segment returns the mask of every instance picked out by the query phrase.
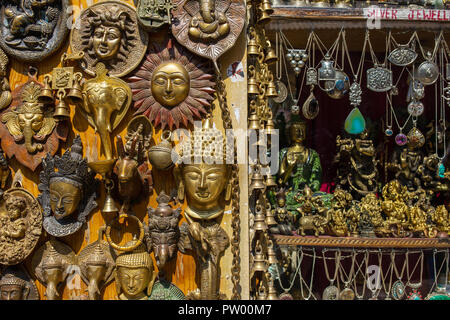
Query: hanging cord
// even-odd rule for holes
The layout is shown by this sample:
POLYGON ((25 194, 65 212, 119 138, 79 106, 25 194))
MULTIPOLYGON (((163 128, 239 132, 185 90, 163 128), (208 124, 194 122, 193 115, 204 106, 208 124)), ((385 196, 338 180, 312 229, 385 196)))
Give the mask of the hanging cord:
POLYGON ((390 294, 392 287, 393 268, 393 267, 392 260, 390 264, 384 277, 383 272, 383 268, 381 267, 380 269, 382 284, 386 297, 385 299, 389 299, 390 294), (389 274, 389 281, 388 290, 386 287, 386 281, 389 274))
POLYGON ((409 269, 409 249, 406 254, 407 261, 407 281, 406 286, 408 286, 412 288, 418 288, 422 285, 423 267, 424 254, 423 251, 422 251, 420 256, 415 265, 414 268, 410 274, 409 269), (411 279, 413 278, 414 273, 417 268, 419 264, 420 261, 420 278, 419 283, 411 283, 411 279))
POLYGON ((316 258, 316 251, 314 246, 313 249, 313 254, 312 265, 310 282, 309 287, 306 282, 303 278, 301 271, 300 272, 300 286, 302 298, 305 300, 309 300, 311 297, 312 296, 316 301, 317 299, 313 293, 313 286, 314 274, 316 258), (308 295, 306 298, 303 291, 303 283, 308 290, 308 295))
POLYGON ((353 280, 353 284, 355 295, 358 300, 360 300, 364 299, 364 297, 366 289, 366 273, 368 266, 368 262, 369 254, 368 250, 365 250, 362 262, 359 264, 355 258, 355 263, 357 267, 357 272, 356 270, 355 276, 353 280), (364 279, 363 284, 362 294, 360 295, 358 294, 357 287, 356 279, 360 273, 361 275, 362 273, 364 279), (362 267, 365 266, 365 272, 361 273, 362 267))
POLYGON ((437 282, 442 270, 445 264, 447 270, 446 271, 446 275, 445 280, 447 285, 448 279, 448 275, 449 269, 448 271, 449 263, 449 251, 448 249, 439 251, 435 248, 433 251, 433 267, 434 275, 435 279, 431 287, 427 296, 429 296, 433 291, 437 285, 437 282), (445 252, 444 258, 439 269, 438 273, 436 273, 436 253, 438 253, 439 252, 445 252))

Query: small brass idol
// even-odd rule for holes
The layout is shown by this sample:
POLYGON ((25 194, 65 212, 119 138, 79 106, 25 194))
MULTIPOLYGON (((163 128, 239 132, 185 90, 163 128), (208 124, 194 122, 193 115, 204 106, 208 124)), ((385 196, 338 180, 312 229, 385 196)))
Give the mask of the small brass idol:
POLYGON ((100 228, 97 240, 84 248, 77 257, 78 265, 80 267, 81 277, 88 287, 89 300, 99 300, 101 290, 114 278, 114 270, 115 264, 114 260, 115 254, 106 241, 102 240, 104 228, 100 228))
POLYGON ((117 257, 116 262, 115 278, 118 297, 121 300, 147 300, 149 295, 151 294, 153 285, 156 279, 156 273, 154 269, 152 260, 145 247, 142 243, 140 246, 132 251, 122 253, 117 257))
POLYGON ((157 29, 166 24, 171 24, 171 10, 176 8, 176 5, 172 4, 172 0, 139 0, 136 9, 139 22, 148 30, 153 31, 157 29))
POLYGON ((36 286, 34 282, 29 275, 25 268, 21 265, 16 265, 8 267, 2 271, 0 279, 0 300, 39 300, 39 294, 36 286))
POLYGON ((196 56, 172 41, 168 42, 163 46, 154 43, 145 58, 132 77, 127 80, 133 92, 134 107, 139 109, 135 113, 142 113, 149 118, 156 128, 159 124, 163 130, 167 125, 171 131, 173 127, 177 128, 182 125, 187 126, 190 122, 192 125, 195 119, 200 119, 206 115, 213 100, 215 82, 208 62, 196 56), (168 50, 171 42, 173 50, 168 50))
POLYGON ((57 123, 53 116, 53 107, 46 105, 39 100, 44 86, 37 81, 37 70, 34 68, 29 68, 29 80, 25 83, 16 87, 12 93, 13 99, 11 105, 1 114, 0 135, 2 147, 9 158, 14 157, 23 165, 34 171, 48 152, 53 156, 59 148, 59 140, 65 141, 68 133, 68 129, 67 124, 63 121, 57 123))
POLYGON ((73 52, 85 52, 84 58, 80 61, 80 65, 83 70, 90 75, 95 75, 96 72, 95 67, 98 62, 102 62, 106 67, 110 75, 120 77, 125 75, 131 71, 139 64, 143 57, 147 48, 148 38, 147 33, 142 29, 138 23, 135 9, 124 1, 110 0, 96 3, 83 10, 79 18, 80 28, 74 27, 71 32, 70 45, 73 52))
POLYGON ((88 121, 91 126, 99 133, 106 160, 113 160, 112 144, 110 134, 119 124, 125 115, 131 103, 132 94, 131 90, 125 82, 118 78, 107 75, 107 70, 103 63, 97 63, 96 68, 96 76, 86 81, 83 86, 83 103, 80 109, 81 113, 88 121))
POLYGON ((99 182, 94 178, 95 172, 89 170, 86 159, 83 159, 83 153, 81 140, 80 136, 77 136, 70 150, 66 150, 62 157, 56 156, 52 158, 49 154, 43 161, 43 169, 40 174, 40 180, 39 189, 42 193, 37 197, 43 208, 44 220, 44 229, 50 234, 57 237, 61 237, 69 235, 79 230, 86 220, 87 215, 97 208, 97 203, 95 200, 97 196, 96 190, 99 182))
POLYGON ((38 202, 32 194, 26 190, 20 187, 14 187, 5 191, 0 198, 0 264, 5 265, 14 265, 19 263, 25 259, 34 249, 40 237, 42 228, 42 220, 41 209, 38 202))
POLYGON ((43 244, 44 245, 37 249, 34 254, 32 260, 32 269, 36 277, 46 288, 45 295, 48 300, 58 300, 61 296, 61 285, 66 279, 70 271, 69 266, 76 264, 76 256, 72 249, 67 245, 53 238, 43 244))

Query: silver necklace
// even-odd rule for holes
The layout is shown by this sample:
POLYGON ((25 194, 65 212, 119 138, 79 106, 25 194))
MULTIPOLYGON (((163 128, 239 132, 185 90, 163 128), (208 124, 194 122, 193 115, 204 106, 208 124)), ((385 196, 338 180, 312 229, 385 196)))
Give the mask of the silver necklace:
POLYGON ((435 60, 436 54, 443 36, 443 31, 441 30, 440 34, 435 40, 435 45, 432 53, 428 51, 425 54, 424 50, 419 41, 419 46, 421 50, 422 55, 425 60, 418 66, 416 78, 424 85, 429 85, 433 84, 438 80, 440 72, 439 73, 439 68, 436 64, 434 60, 435 60))
MULTIPOLYGON (((443 161, 447 150, 446 143, 446 126, 445 101, 446 99, 444 93, 443 65, 444 63, 444 48, 441 47, 440 54, 441 73, 440 76, 440 112, 440 118, 438 123, 438 117, 437 102, 435 105, 435 144, 436 156, 439 160, 438 171, 437 173, 440 179, 445 177, 445 167, 443 161), (443 147, 443 155, 439 157, 439 141, 443 147)), ((446 42, 443 39, 442 42, 446 42)))
POLYGON ((407 260, 407 281, 406 286, 407 286, 413 289, 418 289, 422 286, 423 266, 424 255, 423 251, 420 252, 421 254, 414 267, 414 268, 410 274, 409 269, 409 262, 408 258, 410 251, 409 253, 409 249, 406 254, 407 260), (417 269, 419 263, 420 261, 420 273, 419 282, 415 283, 411 283, 411 280, 416 269, 417 269))
POLYGON ((280 265, 276 264, 277 275, 278 281, 280 286, 284 292, 279 296, 281 300, 293 300, 293 298, 289 293, 291 290, 295 282, 296 277, 299 272, 301 264, 302 261, 304 256, 303 251, 301 246, 297 252, 297 265, 296 270, 289 286, 289 288, 285 288, 282 283, 281 278, 279 271, 279 266, 280 265), (300 251, 301 255, 298 255, 298 251, 300 251))
MULTIPOLYGON (((378 286, 378 285, 380 281, 381 272, 378 272, 376 282, 377 285, 373 286, 374 287, 370 286, 369 289, 372 293, 372 297, 368 299, 370 300, 377 300, 377 298, 381 290, 381 286, 378 286), (377 291, 378 289, 378 293, 377 291)), ((381 249, 379 249, 378 254, 378 270, 381 270, 382 266, 382 254, 381 249)))
POLYGON ((358 264, 356 259, 355 258, 355 263, 358 267, 354 277, 353 280, 353 284, 355 296, 356 296, 357 300, 361 300, 364 299, 365 292, 366 286, 366 272, 361 273, 362 268, 360 267, 365 266, 365 270, 367 270, 368 266, 369 253, 367 249, 364 253, 364 257, 362 263, 358 264), (357 287, 356 279, 359 274, 362 274, 364 279, 363 284, 362 294, 360 295, 358 294, 357 287))
MULTIPOLYGON (((395 141, 397 145, 401 146, 405 145, 408 141, 408 140, 407 136, 403 133, 403 130, 409 121, 412 116, 410 113, 409 116, 403 125, 404 126, 400 126, 399 122, 394 109, 392 103, 391 99, 389 95, 386 95, 390 109, 391 113, 391 122, 393 118, 394 119, 399 129, 399 133, 395 136, 395 141)), ((386 132, 386 134, 390 133, 391 132, 386 132)), ((392 126, 392 121, 391 124, 392 126)))
MULTIPOLYGON (((416 59, 418 55, 415 49, 415 41, 417 36, 417 32, 415 31, 408 42, 407 44, 401 45, 397 43, 391 34, 391 39, 394 44, 396 48, 389 53, 388 59, 391 63, 397 66, 407 66, 413 63, 416 59)), ((391 33, 391 31, 388 32, 391 33)))
POLYGON ((282 74, 283 59, 285 59, 285 57, 283 53, 283 48, 280 44, 280 36, 278 32, 276 35, 276 53, 278 57, 280 57, 276 63, 276 80, 275 84, 278 95, 278 96, 273 98, 272 100, 276 103, 283 103, 286 99, 288 94, 286 85, 281 81, 283 75, 282 74))
POLYGON ((449 250, 445 248, 445 256, 437 274, 436 271, 436 254, 439 250, 435 249, 433 251, 433 263, 434 275, 435 279, 425 300, 429 300, 436 296, 444 295, 445 296, 449 297, 450 295, 446 293, 446 289, 448 281, 449 265, 449 250), (445 264, 446 268, 445 283, 445 287, 439 287, 438 288, 437 283, 439 276, 445 264))
MULTIPOLYGON (((390 90, 393 86, 393 74, 391 70, 385 68, 387 57, 385 57, 385 61, 381 64, 379 62, 376 56, 374 51, 370 40, 370 36, 368 34, 368 41, 371 57, 374 64, 374 67, 367 70, 367 88, 373 91, 378 92, 385 92, 390 90)), ((386 41, 386 52, 388 52, 390 45, 389 35, 386 41)))
POLYGON ((339 296, 339 289, 334 284, 334 282, 337 278, 340 262, 341 253, 340 250, 336 250, 335 253, 335 269, 333 277, 331 279, 328 270, 328 268, 324 252, 325 252, 325 249, 323 249, 322 253, 325 273, 328 281, 330 281, 330 283, 325 289, 323 292, 322 296, 322 300, 338 300, 339 296))
POLYGON ((339 296, 339 300, 354 300, 355 296, 355 294, 353 290, 349 287, 350 282, 352 282, 354 275, 354 270, 356 254, 354 250, 352 253, 352 258, 351 267, 349 273, 344 275, 345 272, 342 264, 340 264, 340 277, 342 281, 344 284, 344 289, 340 292, 339 296))
POLYGON ((384 277, 383 273, 383 269, 382 268, 380 269, 381 277, 383 288, 386 294, 385 300, 391 300, 390 295, 390 294, 392 287, 393 269, 393 265, 392 260, 384 277), (389 274, 389 283, 387 287, 386 285, 386 281, 389 274))
POLYGON ((303 300, 309 300, 311 297, 312 296, 317 300, 313 295, 312 292, 313 286, 314 274, 316 258, 316 252, 314 246, 313 249, 313 256, 312 265, 311 276, 309 286, 307 285, 302 276, 301 270, 300 273, 300 285, 301 293, 303 300), (304 284, 308 291, 308 295, 309 296, 305 297, 303 289, 303 284, 304 284))
POLYGON ((393 250, 391 253, 391 260, 395 274, 397 278, 397 279, 392 286, 391 291, 392 289, 392 295, 395 300, 399 300, 402 299, 405 294, 405 289, 406 289, 404 284, 402 281, 403 275, 406 268, 406 258, 404 261, 402 269, 400 274, 399 274, 395 261, 395 253, 393 250))

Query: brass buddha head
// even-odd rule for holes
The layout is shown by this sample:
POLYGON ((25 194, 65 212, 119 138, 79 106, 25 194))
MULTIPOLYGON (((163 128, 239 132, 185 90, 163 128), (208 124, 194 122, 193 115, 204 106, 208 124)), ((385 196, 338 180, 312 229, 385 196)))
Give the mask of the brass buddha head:
POLYGON ((302 144, 305 142, 306 138, 306 123, 303 121, 294 121, 290 126, 288 130, 291 144, 302 144))
POLYGON ((26 281, 15 276, 11 274, 6 274, 1 278, 0 283, 0 300, 26 300, 27 295, 28 297, 29 289, 26 285, 27 285, 26 281))
POLYGON ((183 148, 182 163, 178 165, 174 173, 179 182, 178 191, 178 198, 181 202, 186 197, 188 207, 184 210, 190 217, 198 219, 212 219, 220 216, 223 212, 225 206, 224 202, 230 200, 231 194, 231 165, 227 164, 229 153, 227 149, 227 144, 220 131, 213 129, 209 118, 204 121, 203 128, 197 132, 194 131, 194 138, 187 142, 183 148), (201 140, 201 135, 206 135, 213 138, 210 140, 204 139, 201 143, 202 145, 201 152, 195 148, 199 147, 197 138, 201 140), (200 153, 202 158, 197 158, 200 153))
POLYGON ((154 271, 152 259, 146 250, 144 245, 141 245, 133 251, 121 253, 116 260, 116 269, 115 273, 117 293, 120 300, 145 300, 151 293, 153 285, 156 278, 156 274, 154 271))
POLYGON ((39 189, 43 192, 38 198, 44 210, 44 227, 47 232, 55 236, 64 236, 72 233, 78 230, 85 221, 88 214, 97 207, 97 203, 95 202, 97 181, 94 179, 95 173, 89 171, 86 160, 82 156, 82 146, 80 137, 77 135, 70 150, 67 150, 62 157, 56 156, 52 158, 49 154, 43 161, 43 170, 40 176, 40 180, 39 189), (73 215, 78 209, 79 215, 73 215))

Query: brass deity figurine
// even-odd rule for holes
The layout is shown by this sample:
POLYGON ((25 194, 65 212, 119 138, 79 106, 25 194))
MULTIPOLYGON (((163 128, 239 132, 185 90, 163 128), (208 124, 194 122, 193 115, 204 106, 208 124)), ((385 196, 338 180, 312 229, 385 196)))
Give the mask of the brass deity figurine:
POLYGON ((70 150, 66 150, 62 157, 56 156, 52 157, 48 154, 43 161, 43 169, 40 174, 40 184, 37 186, 42 193, 37 197, 43 208, 44 222, 44 229, 50 234, 57 237, 63 237, 74 233, 79 230, 86 221, 86 217, 98 206, 95 200, 97 196, 96 190, 98 185, 98 180, 95 179, 95 172, 89 170, 86 159, 83 158, 83 153, 81 139, 77 134, 70 150))
POLYGON ((172 17, 171 16, 171 10, 176 8, 177 6, 171 2, 173 0, 139 0, 136 9, 139 22, 147 29, 151 31, 159 28, 165 24, 171 24, 172 17))
POLYGON ((0 137, 3 149, 10 158, 14 156, 20 163, 34 171, 41 162, 43 157, 48 153, 54 155, 58 149, 59 145, 59 139, 65 141, 68 132, 68 128, 65 121, 57 122, 53 117, 53 107, 46 105, 39 100, 43 87, 41 83, 37 82, 37 69, 31 67, 28 74, 29 80, 25 83, 16 87, 12 93, 13 100, 10 106, 1 114, 0 137))
POLYGON ((364 131, 356 138, 351 138, 343 139, 339 136, 336 137, 336 143, 338 150, 334 162, 338 164, 337 178, 336 185, 342 189, 350 189, 354 199, 358 200, 370 193, 376 192, 377 188, 377 180, 378 174, 375 148, 373 144, 373 140, 369 139, 368 132, 364 131))
POLYGON ((0 18, 2 22, 0 30, 2 35, 0 38, 0 46, 10 55, 22 61, 29 62, 37 62, 41 61, 58 50, 68 33, 67 22, 69 18, 69 0, 15 0, 13 1, 4 1, 1 7, 0 18))
POLYGON ((286 195, 283 188, 276 193, 277 205, 275 209, 272 209, 277 225, 270 227, 270 233, 275 234, 292 235, 293 228, 294 222, 294 216, 289 212, 287 210, 285 206, 286 204, 286 195))
POLYGON ((72 249, 67 245, 53 238, 43 244, 44 245, 39 248, 35 252, 32 259, 32 269, 36 277, 46 288, 45 295, 48 300, 56 300, 61 298, 61 284, 64 283, 70 271, 69 267, 76 264, 76 256, 72 249))
POLYGON ((0 277, 0 300, 39 300, 39 294, 36 286, 34 282, 30 277, 25 268, 21 265, 15 265, 7 268, 2 271, 0 277))
POLYGON ((138 23, 135 9, 122 1, 110 0, 96 3, 81 12, 79 19, 80 26, 72 29, 70 41, 72 52, 85 52, 84 58, 80 62, 81 68, 87 73, 94 76, 97 72, 95 67, 100 62, 104 64, 110 76, 122 77, 132 71, 141 61, 145 53, 147 47, 148 39, 147 33, 142 29, 138 23))
POLYGON ((180 235, 178 224, 181 217, 181 208, 172 209, 169 204, 171 198, 162 191, 157 198, 158 206, 156 209, 150 208, 148 210, 148 238, 147 247, 153 250, 159 271, 161 272, 168 261, 176 257, 177 251, 177 247, 180 235))
POLYGON ((121 300, 147 300, 149 295, 151 294, 153 285, 156 279, 156 273, 154 269, 152 260, 145 247, 142 243, 140 246, 132 251, 122 253, 117 257, 116 262, 115 279, 118 298, 121 300))
POLYGON ((408 191, 414 191, 422 186, 422 181, 420 171, 419 169, 423 163, 424 155, 421 149, 411 144, 407 144, 403 149, 394 151, 391 161, 387 164, 387 168, 395 173, 395 179, 399 180, 401 184, 407 187, 408 191))
POLYGON ((331 234, 340 237, 349 236, 350 232, 349 227, 347 221, 347 212, 350 208, 352 203, 353 198, 351 194, 347 191, 340 189, 336 189, 333 195, 331 207, 328 212, 330 216, 329 226, 331 234))
POLYGON ((211 299, 216 300, 222 298, 219 289, 220 270, 219 265, 221 256, 229 244, 229 237, 218 222, 225 209, 225 202, 231 198, 231 166, 226 164, 227 144, 221 133, 212 129, 211 118, 204 121, 202 130, 197 132, 197 139, 206 135, 216 138, 211 140, 200 140, 201 150, 197 150, 195 131, 193 141, 185 142, 182 155, 183 163, 179 164, 174 173, 179 183, 178 192, 178 197, 181 202, 186 198, 187 206, 184 212, 188 223, 183 223, 180 228, 181 236, 179 248, 183 253, 187 250, 193 250, 200 281, 199 291, 188 294, 190 299, 211 299))
POLYGON ((444 204, 439 206, 437 206, 435 211, 433 212, 431 216, 433 221, 441 234, 439 235, 442 237, 448 237, 448 236, 450 232, 450 218, 449 213, 444 204))
POLYGON ((5 191, 0 198, 0 264, 5 265, 14 265, 19 263, 25 259, 34 249, 38 241, 42 231, 42 219, 41 210, 39 204, 33 195, 26 190, 20 187, 20 182, 17 187, 13 181, 13 187, 5 191))
POLYGON ((88 284, 88 290, 89 300, 98 300, 100 296, 101 291, 108 283, 114 279, 114 272, 115 263, 114 261, 115 253, 106 241, 102 240, 104 228, 99 228, 98 239, 84 248, 77 257, 78 264, 81 272, 81 277, 86 284, 88 284))
POLYGON ((119 124, 125 115, 131 103, 131 90, 127 84, 121 79, 107 75, 107 70, 102 63, 97 63, 96 68, 96 76, 86 81, 83 86, 83 103, 80 109, 81 113, 88 121, 91 126, 99 133, 106 160, 113 160, 113 155, 112 144, 110 134, 119 124))
POLYGON ((0 49, 0 110, 1 110, 7 107, 11 103, 12 99, 12 95, 10 89, 10 87, 7 75, 7 67, 9 60, 8 56, 6 55, 2 49, 0 49))
MULTIPOLYGON (((190 22, 188 34, 191 39, 208 43, 211 42, 215 42, 229 34, 230 30, 230 24, 224 12, 217 10, 215 6, 215 0, 202 0, 198 2, 200 7, 198 12, 194 14, 190 22)), ((191 8, 189 5, 184 9, 188 10, 191 8)))
POLYGON ((312 192, 319 191, 321 184, 322 170, 318 153, 314 150, 306 147, 304 144, 306 140, 306 123, 302 121, 294 121, 288 129, 291 146, 281 149, 279 154, 280 160, 280 166, 278 174, 278 184, 287 188, 286 199, 286 206, 289 212, 295 211, 298 206, 298 202, 294 200, 294 196, 306 186, 310 188, 312 192))
POLYGON ((133 75, 128 80, 133 93, 134 107, 139 109, 135 113, 143 113, 152 123, 155 127, 160 125, 163 130, 168 126, 170 130, 193 123, 195 119, 201 119, 209 113, 211 104, 214 99, 215 85, 211 68, 208 61, 196 56, 170 39, 165 44, 161 45, 155 43, 151 46, 144 60, 133 75))
POLYGON ((402 186, 398 180, 392 180, 387 184, 383 187, 382 194, 383 200, 381 204, 382 209, 387 218, 384 223, 384 229, 389 229, 394 236, 401 237, 406 235, 409 233, 404 229, 407 227, 409 220, 409 209, 407 203, 407 190, 406 186, 402 186))

